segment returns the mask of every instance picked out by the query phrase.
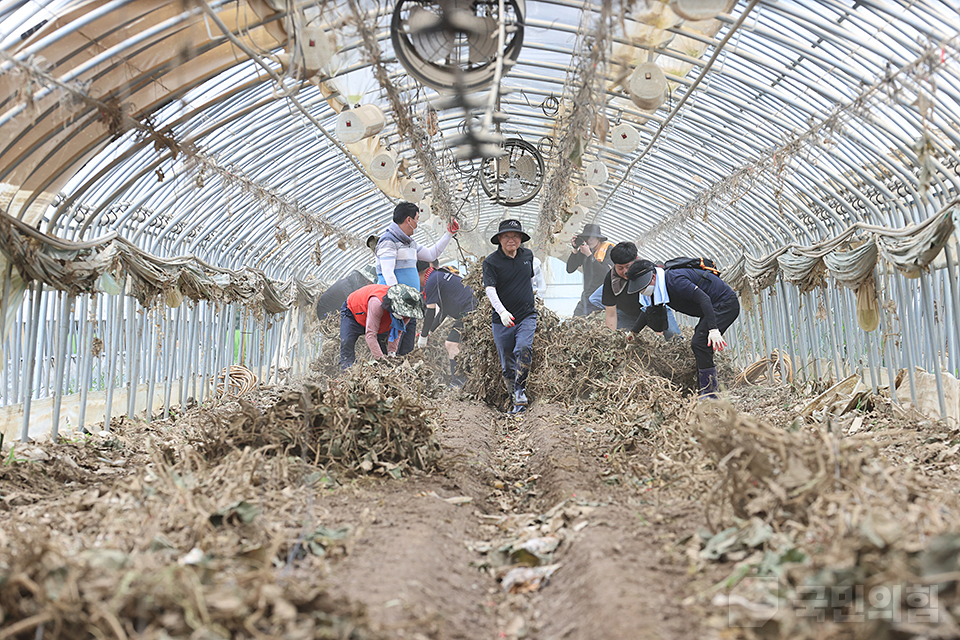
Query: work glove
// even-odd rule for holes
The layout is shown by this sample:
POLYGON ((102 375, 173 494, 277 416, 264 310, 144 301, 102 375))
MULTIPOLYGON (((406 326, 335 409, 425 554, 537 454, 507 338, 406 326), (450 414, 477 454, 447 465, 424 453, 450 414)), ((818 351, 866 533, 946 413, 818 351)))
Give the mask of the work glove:
POLYGON ((423 348, 427 346, 428 342, 428 338, 425 336, 421 335, 417 340, 417 348, 423 348))
POLYGON ((722 351, 727 345, 721 333, 718 329, 710 329, 708 333, 708 339, 707 337, 708 346, 712 346, 714 351, 722 351))
POLYGON ((451 235, 455 234, 459 230, 460 226, 455 218, 451 218, 447 226, 447 230, 451 235))
POLYGON ((387 352, 386 355, 388 357, 396 357, 398 353, 394 352, 387 352))
POLYGON ((508 327, 513 327, 515 323, 514 322, 514 317, 509 311, 505 310, 499 314, 503 326, 508 327))

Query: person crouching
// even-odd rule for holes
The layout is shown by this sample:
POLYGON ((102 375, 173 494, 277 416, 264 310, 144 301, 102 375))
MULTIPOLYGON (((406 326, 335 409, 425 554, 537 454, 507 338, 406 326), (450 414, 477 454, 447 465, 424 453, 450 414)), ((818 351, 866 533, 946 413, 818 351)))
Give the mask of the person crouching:
POLYGON ((658 332, 667 327, 667 306, 681 313, 700 318, 693 335, 691 346, 699 372, 700 398, 715 398, 718 390, 718 379, 713 354, 727 346, 722 334, 734 323, 740 313, 740 305, 736 293, 719 276, 704 270, 692 268, 677 268, 666 270, 650 261, 641 259, 631 264, 626 273, 628 294, 639 293, 644 307, 627 338, 628 343, 633 340, 633 335, 647 326, 658 332))
POLYGON ((384 355, 379 337, 385 338, 387 355, 395 356, 410 319, 422 319, 424 315, 424 304, 420 293, 414 288, 404 284, 387 285, 373 284, 361 288, 349 295, 341 307, 340 346, 339 366, 342 372, 356 362, 356 341, 362 334, 374 359, 380 360, 384 355))

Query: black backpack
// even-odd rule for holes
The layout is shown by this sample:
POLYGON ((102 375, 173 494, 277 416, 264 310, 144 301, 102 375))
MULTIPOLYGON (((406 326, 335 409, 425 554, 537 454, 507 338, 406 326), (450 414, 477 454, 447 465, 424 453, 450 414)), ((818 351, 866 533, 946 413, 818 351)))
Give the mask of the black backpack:
POLYGON ((673 259, 666 261, 662 267, 666 270, 681 268, 689 268, 698 269, 712 273, 720 278, 720 271, 715 262, 709 258, 699 257, 695 258, 683 257, 678 257, 673 259))

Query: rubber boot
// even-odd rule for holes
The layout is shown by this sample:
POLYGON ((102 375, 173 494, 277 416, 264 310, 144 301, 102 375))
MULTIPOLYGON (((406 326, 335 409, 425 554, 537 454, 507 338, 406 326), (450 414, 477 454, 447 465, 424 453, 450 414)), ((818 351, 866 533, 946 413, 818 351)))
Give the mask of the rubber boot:
POLYGON ((698 369, 699 377, 700 399, 717 399, 718 383, 717 371, 715 367, 707 369, 698 369))
POLYGON ((464 386, 466 380, 465 376, 459 375, 458 376, 456 362, 454 359, 450 359, 450 367, 451 375, 450 386, 459 388, 464 386))
POLYGON ((517 388, 515 379, 515 375, 509 375, 504 372, 504 380, 508 394, 508 398, 512 408, 507 411, 508 414, 516 414, 521 412, 525 409, 525 405, 517 405, 515 401, 516 397, 516 390, 517 388))
POLYGON ((513 396, 514 404, 520 406, 526 406, 528 403, 528 399, 525 393, 525 389, 518 385, 515 388, 513 396))

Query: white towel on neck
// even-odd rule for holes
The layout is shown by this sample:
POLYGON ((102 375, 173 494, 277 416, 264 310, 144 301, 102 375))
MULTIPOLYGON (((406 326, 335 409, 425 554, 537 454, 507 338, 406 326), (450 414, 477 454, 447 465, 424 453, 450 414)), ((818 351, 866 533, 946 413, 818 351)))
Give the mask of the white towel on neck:
POLYGON ((670 301, 666 286, 664 269, 656 266, 655 271, 656 277, 654 285, 654 294, 652 298, 648 296, 641 295, 640 300, 643 306, 647 307, 653 304, 668 304, 670 301))

